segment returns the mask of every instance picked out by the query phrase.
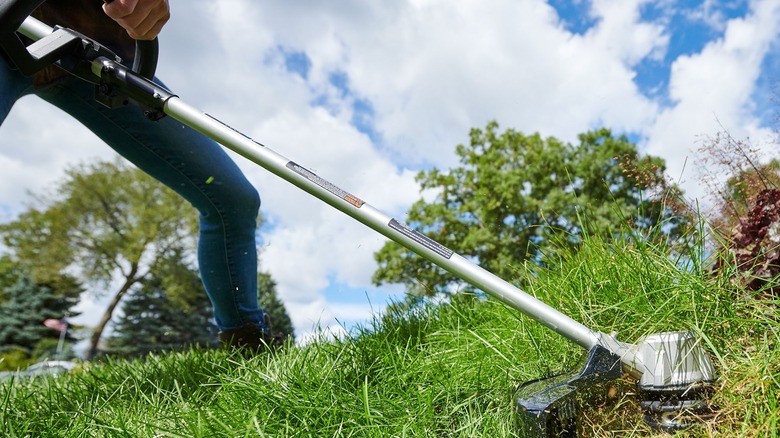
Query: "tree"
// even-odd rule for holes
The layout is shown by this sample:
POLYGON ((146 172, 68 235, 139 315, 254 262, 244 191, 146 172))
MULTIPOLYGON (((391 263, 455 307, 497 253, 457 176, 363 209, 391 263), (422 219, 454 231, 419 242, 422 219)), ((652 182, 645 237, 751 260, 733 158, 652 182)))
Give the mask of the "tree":
MULTIPOLYGON (((183 286, 194 293, 186 295, 179 293, 173 295, 175 300, 166 292, 165 282, 153 277, 144 281, 141 289, 127 297, 123 306, 123 314, 114 326, 114 334, 108 339, 106 353, 130 356, 141 356, 153 351, 172 350, 179 350, 190 345, 209 346, 216 339, 217 329, 213 323, 211 305, 195 272, 190 270, 190 281, 183 286)), ((286 309, 276 293, 276 283, 268 273, 259 273, 258 278, 258 300, 270 320, 274 334, 285 336, 293 336, 293 327, 286 309)), ((170 259, 163 269, 187 269, 177 263, 177 259, 170 259)), ((177 283, 175 287, 181 287, 183 283, 177 283)), ((180 279, 184 277, 180 274, 175 277, 180 279)))
MULTIPOLYGON (((64 343, 63 350, 58 352, 60 334, 44 326, 43 322, 48 319, 57 320, 79 314, 70 309, 76 304, 83 289, 76 279, 68 275, 62 275, 52 278, 45 284, 34 281, 21 265, 15 262, 7 254, 0 257, 0 357, 0 369, 14 369, 40 357, 53 357, 57 352, 63 357, 72 356, 70 346, 64 343), (53 349, 46 347, 54 345, 53 349)), ((68 332, 66 340, 74 341, 68 332)))
POLYGON ((40 280, 33 277, 27 269, 28 264, 23 262, 14 260, 9 254, 4 254, 0 256, 0 305, 8 299, 4 292, 13 286, 22 278, 29 278, 37 284, 48 286, 57 295, 69 298, 78 298, 84 290, 80 282, 72 275, 65 273, 60 273, 48 276, 40 280))
POLYGON ((33 207, 21 214, 18 220, 0 226, 5 244, 13 251, 15 261, 27 264, 35 280, 44 282, 70 269, 77 270, 97 295, 108 294, 112 297, 98 325, 94 328, 86 355, 88 359, 95 354, 103 332, 123 297, 144 280, 149 278, 160 262, 173 253, 186 255, 195 252, 196 215, 188 203, 172 191, 139 170, 118 159, 113 162, 101 162, 77 166, 67 170, 65 178, 52 195, 39 197, 40 209, 33 207), (118 288, 108 291, 116 279, 120 279, 118 288))
POLYGON ((19 273, 18 264, 13 261, 7 254, 0 256, 0 306, 9 299, 5 291, 9 288, 16 284, 20 276, 19 273))
POLYGON ((218 329, 213 322, 212 307, 198 276, 197 272, 179 263, 178 259, 169 258, 160 271, 163 275, 155 274, 143 280, 141 288, 131 293, 126 299, 122 307, 123 313, 113 327, 113 333, 107 342, 106 353, 127 356, 142 356, 154 351, 179 350, 195 345, 210 346, 216 341, 218 329), (172 278, 164 273, 170 270, 186 270, 186 276, 180 271, 174 276, 180 280, 175 286, 185 288, 190 292, 186 294, 171 292, 166 286, 166 278, 172 278))
MULTIPOLYGON (((527 261, 541 263, 544 257, 552 257, 555 245, 577 246, 583 233, 611 235, 619 229, 618 224, 629 224, 636 229, 651 229, 664 220, 669 224, 664 228, 671 233, 677 232, 680 223, 674 221, 675 211, 665 197, 674 190, 664 179, 665 162, 657 157, 639 156, 636 146, 623 137, 616 138, 606 129, 580 134, 578 146, 567 144, 552 137, 544 139, 538 134, 528 136, 510 129, 500 134, 497 123, 491 121, 484 130, 471 129, 469 145, 458 145, 456 150, 461 166, 443 172, 436 168, 420 172, 417 177, 422 189, 435 195, 433 202, 417 201, 409 211, 407 225, 466 256, 474 259, 485 268, 510 281, 521 276, 519 268, 527 261)), ((451 292, 459 285, 454 277, 408 250, 390 241, 374 256, 380 265, 373 277, 374 284, 403 283, 411 294, 424 296, 451 292)))
POLYGON ((258 300, 260 305, 270 322, 271 329, 273 333, 287 337, 294 337, 294 329, 291 320, 283 303, 278 297, 276 289, 276 283, 268 273, 260 273, 258 276, 258 300))
POLYGON ((7 351, 13 347, 24 350, 28 355, 33 353, 37 345, 41 340, 50 338, 55 339, 60 338, 58 333, 43 325, 44 321, 48 319, 60 319, 66 316, 73 316, 77 314, 70 310, 78 302, 75 298, 55 294, 50 287, 33 283, 27 276, 20 276, 15 284, 4 291, 9 299, 0 306, 0 352, 7 351))

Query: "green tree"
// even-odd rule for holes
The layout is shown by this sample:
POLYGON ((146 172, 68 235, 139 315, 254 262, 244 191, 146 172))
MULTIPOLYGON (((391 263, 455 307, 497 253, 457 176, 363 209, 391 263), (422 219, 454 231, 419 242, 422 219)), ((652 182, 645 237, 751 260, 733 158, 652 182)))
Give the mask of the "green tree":
MULTIPOLYGON (((0 358, 0 368, 13 369, 26 364, 17 360, 32 361, 42 357, 55 357, 59 346, 59 334, 41 324, 47 319, 56 319, 78 315, 70 308, 77 303, 83 290, 79 282, 71 275, 62 275, 52 278, 45 284, 34 281, 21 265, 6 254, 0 257, 0 358)), ((60 357, 72 357, 71 343, 74 339, 68 334, 67 340, 71 342, 64 344, 60 357)))
POLYGON ((12 348, 24 350, 28 355, 32 355, 37 345, 44 339, 59 339, 59 333, 43 325, 44 321, 48 319, 60 319, 66 316, 76 316, 70 309, 79 302, 74 297, 66 297, 55 294, 50 287, 33 283, 27 276, 20 276, 16 283, 5 291, 8 299, 4 304, 0 305, 0 352, 8 351, 12 348))
POLYGON ((128 296, 122 306, 123 313, 113 327, 113 335, 107 339, 106 353, 127 356, 142 356, 154 351, 181 350, 193 345, 211 346, 217 338, 217 328, 212 321, 212 308, 198 275, 195 271, 180 263, 177 259, 169 258, 160 271, 164 274, 173 269, 178 271, 175 276, 178 280, 175 287, 183 287, 189 290, 188 294, 172 293, 166 286, 171 275, 151 276, 142 281, 142 287, 128 296))
POLYGON ((28 279, 39 286, 48 288, 56 297, 64 299, 68 302, 77 303, 85 289, 79 280, 71 274, 61 272, 53 275, 42 278, 36 278, 29 273, 26 264, 15 262, 6 254, 1 258, 0 265, 0 289, 7 290, 9 286, 18 282, 22 279, 28 279))
MULTIPOLYGON (((101 162, 77 166, 67 170, 65 177, 53 194, 38 198, 41 209, 33 207, 21 214, 18 220, 0 226, 5 244, 13 251, 15 261, 27 264, 36 281, 44 282, 69 269, 75 269, 97 295, 110 295, 111 299, 98 325, 94 328, 86 355, 90 359, 96 352, 103 332, 123 297, 155 271, 159 263, 172 253, 191 254, 195 252, 196 214, 189 204, 172 191, 139 170, 118 159, 113 162, 101 162), (121 280, 118 287, 111 289, 117 279, 121 280)), ((188 261, 195 257, 183 257, 188 261)))
MULTIPOLYGON (((446 172, 436 168, 420 172, 417 177, 422 189, 436 196, 432 202, 417 200, 408 213, 407 225, 467 257, 475 259, 481 266, 510 281, 519 279, 521 266, 527 261, 538 262, 552 256, 556 245, 577 246, 583 233, 610 235, 618 229, 615 225, 629 223, 636 228, 652 228, 661 221, 668 221, 667 231, 674 233, 679 223, 674 222, 675 211, 664 197, 670 192, 679 195, 664 179, 665 162, 657 157, 639 156, 636 146, 623 137, 614 137, 607 128, 581 134, 577 145, 567 144, 553 137, 543 138, 538 134, 526 135, 511 129, 499 134, 497 122, 490 122, 485 129, 471 129, 469 145, 457 145, 456 152, 461 165, 446 172)), ((389 241, 375 256, 379 266, 373 277, 374 284, 403 283, 410 294, 424 296, 464 289, 452 275, 397 244, 389 241)))
POLYGON ((270 274, 264 273, 258 274, 258 300, 260 305, 263 309, 266 316, 268 317, 273 333, 288 337, 294 337, 294 329, 291 320, 283 303, 278 297, 276 289, 277 284, 272 278, 270 274))
POLYGON ((13 261, 7 254, 0 256, 0 306, 7 301, 8 297, 5 291, 16 283, 19 278, 19 273, 18 264, 13 261))

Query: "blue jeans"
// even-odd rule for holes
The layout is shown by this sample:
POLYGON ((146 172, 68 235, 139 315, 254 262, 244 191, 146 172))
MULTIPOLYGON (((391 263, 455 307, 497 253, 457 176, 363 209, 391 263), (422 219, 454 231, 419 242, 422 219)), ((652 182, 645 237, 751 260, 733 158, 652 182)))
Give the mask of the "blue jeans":
POLYGON ((109 110, 93 100, 93 85, 69 76, 41 89, 33 87, 31 79, 12 69, 0 57, 0 125, 6 117, 16 100, 27 94, 34 94, 61 109, 83 124, 117 152, 139 168, 177 192, 194 206, 200 214, 200 231, 198 247, 199 268, 202 280, 213 307, 217 325, 222 331, 254 323, 263 330, 263 311, 258 307, 257 290, 257 258, 255 234, 260 201, 258 193, 236 165, 218 144, 168 116, 154 123, 146 119, 138 108, 132 105, 109 110))

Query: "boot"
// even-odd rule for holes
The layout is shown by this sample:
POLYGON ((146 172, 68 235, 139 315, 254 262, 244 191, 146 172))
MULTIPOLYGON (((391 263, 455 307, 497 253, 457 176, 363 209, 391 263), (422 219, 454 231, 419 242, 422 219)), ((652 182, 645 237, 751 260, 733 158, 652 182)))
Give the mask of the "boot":
POLYGON ((234 329, 222 331, 218 334, 220 342, 225 349, 231 349, 240 350, 251 353, 260 353, 264 351, 273 351, 278 349, 283 346, 285 342, 285 338, 279 335, 272 335, 269 330, 261 330, 254 322, 234 329))

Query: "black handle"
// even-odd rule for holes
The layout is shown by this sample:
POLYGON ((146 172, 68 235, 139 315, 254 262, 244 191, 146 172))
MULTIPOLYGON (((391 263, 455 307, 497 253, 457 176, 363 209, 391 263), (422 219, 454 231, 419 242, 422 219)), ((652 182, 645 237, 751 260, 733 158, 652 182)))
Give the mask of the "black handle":
POLYGON ((26 18, 41 4, 46 0, 0 0, 0 35, 4 35, 15 32, 26 18))
POLYGON ((158 39, 156 38, 153 40, 136 40, 135 45, 135 56, 132 70, 150 81, 154 79, 158 60, 159 50, 159 46, 158 39))
POLYGON ((31 74, 39 70, 52 62, 50 59, 38 59, 32 56, 16 32, 23 22, 44 0, 0 0, 0 47, 14 65, 25 74, 31 74))
MULTIPOLYGON (((53 52, 43 57, 33 56, 19 36, 17 31, 27 17, 46 0, 0 0, 0 47, 12 64, 26 75, 31 75, 54 62, 56 62, 63 53, 53 52)), ((156 70, 159 52, 159 44, 157 38, 149 41, 136 41, 133 71, 152 81, 156 70)), ((104 0, 104 2, 109 3, 114 0, 104 0)))
MULTIPOLYGON (((135 49, 135 55, 132 70, 147 79, 153 80, 157 67, 159 52, 159 43, 157 38, 150 40, 136 40, 135 49)), ((110 3, 114 0, 102 0, 106 3, 110 3)))

